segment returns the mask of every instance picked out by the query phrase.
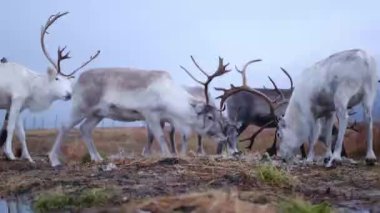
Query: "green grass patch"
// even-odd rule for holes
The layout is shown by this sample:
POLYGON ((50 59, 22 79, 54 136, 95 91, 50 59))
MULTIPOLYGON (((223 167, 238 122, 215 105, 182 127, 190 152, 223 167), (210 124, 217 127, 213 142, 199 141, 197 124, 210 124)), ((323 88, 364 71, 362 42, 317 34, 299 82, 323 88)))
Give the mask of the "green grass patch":
POLYGON ((266 183, 270 185, 279 186, 291 186, 294 184, 294 180, 290 174, 284 170, 276 167, 274 165, 268 164, 263 164, 258 166, 256 170, 257 174, 259 180, 266 183))
POLYGON ((319 204, 314 204, 314 205, 302 199, 296 198, 298 199, 292 199, 280 202, 279 206, 278 207, 278 212, 283 213, 296 213, 294 212, 301 213, 329 213, 333 212, 332 207, 331 209, 330 205, 325 202, 323 202, 319 204))
POLYGON ((48 193, 40 195, 35 201, 33 207, 36 211, 37 212, 48 212, 52 210, 65 209, 73 206, 74 204, 74 199, 71 197, 63 193, 59 192, 60 193, 57 192, 53 193, 48 193))
POLYGON ((33 206, 34 210, 41 213, 54 211, 55 210, 60 210, 76 208, 82 208, 105 205, 106 203, 112 199, 113 195, 112 191, 107 189, 99 188, 88 189, 83 191, 78 195, 72 195, 66 194, 62 192, 53 192, 42 194, 34 201, 33 206))
POLYGON ((95 188, 93 189, 87 190, 82 193, 81 194, 78 199, 78 205, 81 207, 90 207, 96 205, 103 205, 107 203, 112 197, 112 193, 111 192, 104 189, 99 188, 95 188))

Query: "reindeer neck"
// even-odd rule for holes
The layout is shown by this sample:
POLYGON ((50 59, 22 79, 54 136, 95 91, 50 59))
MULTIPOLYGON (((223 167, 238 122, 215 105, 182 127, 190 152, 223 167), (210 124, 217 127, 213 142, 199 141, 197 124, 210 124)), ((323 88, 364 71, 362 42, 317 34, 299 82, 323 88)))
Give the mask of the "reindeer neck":
POLYGON ((312 116, 313 116, 310 110, 310 106, 308 102, 302 99, 302 98, 306 96, 302 96, 300 99, 295 97, 290 101, 285 114, 284 118, 287 126, 289 125, 289 126, 295 133, 301 139, 307 139, 307 138, 312 127, 312 116))
POLYGON ((26 104, 28 108, 32 111, 41 111, 46 109, 50 107, 50 106, 54 100, 58 99, 58 98, 52 95, 48 86, 49 84, 47 76, 41 75, 36 74, 32 80, 31 84, 31 88, 30 95, 26 101, 26 104))

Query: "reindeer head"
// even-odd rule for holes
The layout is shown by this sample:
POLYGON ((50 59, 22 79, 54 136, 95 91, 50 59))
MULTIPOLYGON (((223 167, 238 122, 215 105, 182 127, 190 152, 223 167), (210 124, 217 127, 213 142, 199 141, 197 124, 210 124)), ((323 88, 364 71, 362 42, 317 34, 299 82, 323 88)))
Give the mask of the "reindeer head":
POLYGON ((44 26, 42 26, 41 31, 40 42, 42 50, 45 56, 54 68, 48 67, 47 76, 47 84, 43 86, 45 86, 47 91, 49 91, 54 97, 65 100, 69 100, 71 98, 72 90, 72 79, 74 78, 74 74, 85 66, 97 57, 100 53, 99 49, 95 55, 91 56, 89 60, 84 63, 78 68, 68 74, 64 74, 61 69, 61 63, 63 60, 70 59, 70 52, 65 53, 66 46, 62 48, 58 47, 57 55, 57 62, 55 63, 48 53, 46 49, 44 41, 46 34, 50 34, 47 31, 48 29, 56 20, 65 15, 69 13, 67 12, 62 13, 58 13, 50 16, 44 26))
POLYGON ((197 133, 203 135, 207 135, 213 138, 219 142, 221 141, 225 141, 227 137, 224 131, 225 122, 222 115, 221 110, 215 107, 215 105, 211 103, 209 95, 209 84, 217 77, 225 74, 231 71, 227 69, 228 63, 226 64, 223 63, 223 59, 219 57, 219 64, 217 69, 214 73, 210 75, 201 68, 191 55, 191 58, 196 67, 207 77, 207 81, 203 82, 195 78, 187 69, 182 66, 180 66, 193 80, 200 84, 204 86, 204 93, 205 101, 192 100, 190 104, 196 115, 196 121, 194 126, 197 133))

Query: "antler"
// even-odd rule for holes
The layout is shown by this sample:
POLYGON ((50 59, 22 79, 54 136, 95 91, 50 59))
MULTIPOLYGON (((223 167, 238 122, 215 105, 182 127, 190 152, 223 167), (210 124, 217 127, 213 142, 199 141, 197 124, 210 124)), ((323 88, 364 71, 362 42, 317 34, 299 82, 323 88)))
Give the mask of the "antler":
POLYGON ((192 60, 195 65, 207 78, 208 79, 204 82, 201 81, 195 78, 192 74, 190 74, 192 73, 182 66, 180 66, 193 80, 200 84, 204 86, 204 90, 207 104, 209 103, 209 89, 208 91, 209 85, 213 79, 217 77, 225 74, 231 71, 231 70, 226 69, 229 64, 230 63, 228 63, 224 65, 223 58, 219 57, 219 64, 217 69, 214 73, 210 75, 202 69, 199 65, 195 60, 193 56, 190 56, 192 60))
MULTIPOLYGON (((70 12, 66 12, 62 13, 58 12, 58 13, 49 17, 44 26, 42 26, 41 31, 40 41, 42 50, 44 54, 48 60, 59 73, 60 71, 58 65, 56 64, 48 53, 44 44, 45 34, 49 34, 47 31, 50 26, 58 19, 63 16, 69 13, 70 12)), ((60 59, 60 53, 62 54, 63 51, 58 50, 58 63, 60 63, 59 57, 60 59)), ((61 59, 62 60, 69 58, 69 56, 68 55, 69 53, 65 54, 68 56, 67 58, 61 59)))
POLYGON ((68 77, 73 75, 88 64, 97 57, 98 57, 99 53, 100 55, 100 50, 97 50, 97 51, 94 55, 90 56, 90 59, 82 64, 81 66, 77 68, 69 74, 68 75, 61 73, 61 75, 66 76, 68 77))
MULTIPOLYGON (((268 77, 274 87, 274 89, 279 95, 281 99, 285 99, 285 97, 282 91, 280 90, 279 89, 273 79, 269 76, 268 77)), ((276 98, 276 102, 277 100, 279 98, 276 98)))
POLYGON ((290 89, 292 93, 294 89, 294 87, 293 80, 291 76, 284 68, 280 67, 280 68, 285 74, 288 78, 290 82, 290 89))
POLYGON ((57 73, 63 76, 70 77, 93 60, 100 54, 100 50, 97 50, 96 54, 90 57, 90 59, 79 67, 69 74, 64 74, 61 69, 61 63, 63 60, 70 59, 70 50, 66 53, 64 53, 66 46, 62 48, 58 47, 57 56, 57 63, 54 63, 53 59, 51 57, 48 53, 46 49, 44 41, 45 37, 46 34, 50 34, 47 31, 50 26, 58 19, 63 16, 69 13, 70 12, 66 12, 62 13, 58 12, 57 14, 53 15, 50 16, 44 26, 42 26, 41 31, 40 41, 42 50, 44 54, 48 60, 53 66, 57 71, 57 73))
POLYGON ((236 70, 242 75, 242 86, 237 87, 231 84, 229 89, 219 88, 215 88, 215 90, 219 91, 223 91, 223 94, 217 97, 217 99, 219 98, 221 99, 220 104, 220 108, 222 108, 226 99, 232 95, 242 91, 245 91, 261 97, 267 102, 270 108, 271 115, 272 113, 273 115, 275 109, 273 105, 273 101, 267 96, 263 93, 255 89, 251 88, 247 85, 246 71, 249 65, 253 63, 263 61, 260 59, 255 59, 257 60, 252 60, 246 63, 241 71, 235 65, 236 70))
POLYGON ((242 70, 239 70, 235 64, 235 68, 237 71, 238 72, 242 75, 242 82, 243 86, 246 86, 247 85, 246 70, 250 64, 262 61, 261 59, 257 59, 249 61, 244 65, 242 70))

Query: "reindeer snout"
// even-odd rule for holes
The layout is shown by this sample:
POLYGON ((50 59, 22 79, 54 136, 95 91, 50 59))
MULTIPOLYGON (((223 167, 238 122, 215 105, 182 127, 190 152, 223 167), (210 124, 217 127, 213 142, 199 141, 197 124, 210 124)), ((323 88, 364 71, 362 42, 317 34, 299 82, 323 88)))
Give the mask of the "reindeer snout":
POLYGON ((72 97, 73 96, 69 93, 67 93, 64 98, 66 101, 70 100, 72 97))

